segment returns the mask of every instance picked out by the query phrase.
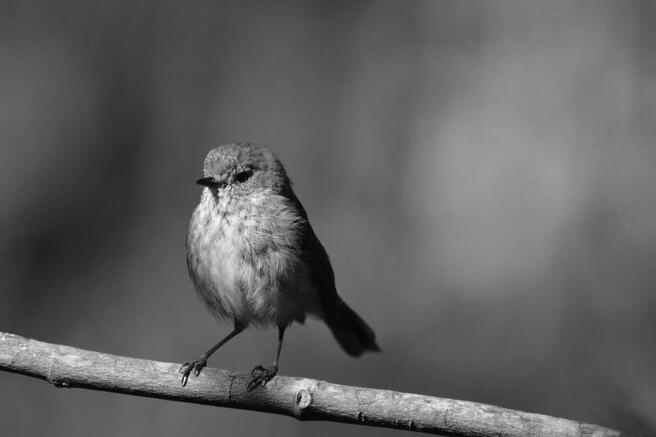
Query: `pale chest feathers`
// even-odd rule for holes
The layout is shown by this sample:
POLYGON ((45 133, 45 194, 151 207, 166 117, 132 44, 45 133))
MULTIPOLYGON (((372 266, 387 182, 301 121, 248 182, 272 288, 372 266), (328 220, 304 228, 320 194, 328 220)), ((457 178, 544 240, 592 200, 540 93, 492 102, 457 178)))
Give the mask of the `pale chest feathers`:
POLYGON ((300 249, 304 220, 284 197, 269 193, 245 196, 220 196, 216 199, 207 188, 203 193, 201 201, 192 216, 187 237, 187 262, 189 271, 201 300, 215 316, 238 320, 243 323, 267 324, 272 323, 285 324, 295 320, 302 320, 305 313, 313 310, 315 293, 308 285, 306 271, 301 258, 300 249))

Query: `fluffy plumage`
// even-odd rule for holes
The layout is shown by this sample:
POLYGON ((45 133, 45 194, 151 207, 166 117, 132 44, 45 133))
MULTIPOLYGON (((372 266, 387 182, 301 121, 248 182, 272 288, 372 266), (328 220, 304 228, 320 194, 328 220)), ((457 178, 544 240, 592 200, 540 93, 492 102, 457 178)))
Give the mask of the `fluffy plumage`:
MULTIPOLYGON (((281 163, 269 149, 245 143, 222 145, 209 152, 204 162, 204 178, 197 182, 204 186, 200 202, 192 215, 187 237, 187 264, 199 298, 214 316, 235 321, 235 334, 248 325, 276 325, 280 331, 280 343, 285 328, 294 321, 303 322, 306 315, 314 315, 325 321, 342 347, 351 355, 357 356, 368 350, 379 351, 373 332, 362 319, 343 302, 336 292, 333 271, 327 254, 310 225, 306 212, 291 188, 291 184, 281 163)), ((207 358, 215 349, 200 357, 207 358)))

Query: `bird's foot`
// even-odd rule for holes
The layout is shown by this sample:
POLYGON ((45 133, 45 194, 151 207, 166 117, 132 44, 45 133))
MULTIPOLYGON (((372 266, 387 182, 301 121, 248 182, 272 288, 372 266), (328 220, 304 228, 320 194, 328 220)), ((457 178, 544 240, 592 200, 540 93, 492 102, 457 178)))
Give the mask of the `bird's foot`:
POLYGON ((264 367, 261 365, 257 365, 251 372, 252 378, 247 387, 247 391, 251 391, 260 386, 265 386, 268 381, 269 381, 277 374, 278 368, 276 365, 269 367, 264 367))
POLYGON ((184 363, 179 370, 179 373, 183 375, 182 377, 181 384, 183 387, 187 385, 188 378, 192 371, 194 371, 195 376, 199 376, 200 372, 207 365, 207 361, 206 357, 202 356, 196 360, 184 363))

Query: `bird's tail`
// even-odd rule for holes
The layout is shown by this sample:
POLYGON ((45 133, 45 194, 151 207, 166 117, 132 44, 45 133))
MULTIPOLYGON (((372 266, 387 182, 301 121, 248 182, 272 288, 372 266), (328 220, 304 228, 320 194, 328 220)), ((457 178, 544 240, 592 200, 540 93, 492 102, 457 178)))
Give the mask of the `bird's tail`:
POLYGON ((357 357, 366 351, 381 351, 375 340, 375 335, 373 331, 362 318, 357 315, 349 306, 338 297, 338 300, 329 313, 326 318, 326 322, 335 338, 341 346, 349 355, 357 357))

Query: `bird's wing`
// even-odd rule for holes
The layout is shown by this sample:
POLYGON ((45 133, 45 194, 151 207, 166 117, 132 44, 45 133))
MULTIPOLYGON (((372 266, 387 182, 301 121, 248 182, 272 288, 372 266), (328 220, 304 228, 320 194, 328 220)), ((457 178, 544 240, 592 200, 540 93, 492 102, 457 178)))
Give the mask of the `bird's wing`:
POLYGON ((329 314, 340 300, 336 291, 334 274, 328 254, 316 235, 310 223, 305 210, 300 201, 292 191, 287 197, 298 211, 303 220, 303 229, 301 233, 300 249, 302 253, 302 257, 309 272, 313 283, 318 289, 320 301, 325 312, 329 314))

